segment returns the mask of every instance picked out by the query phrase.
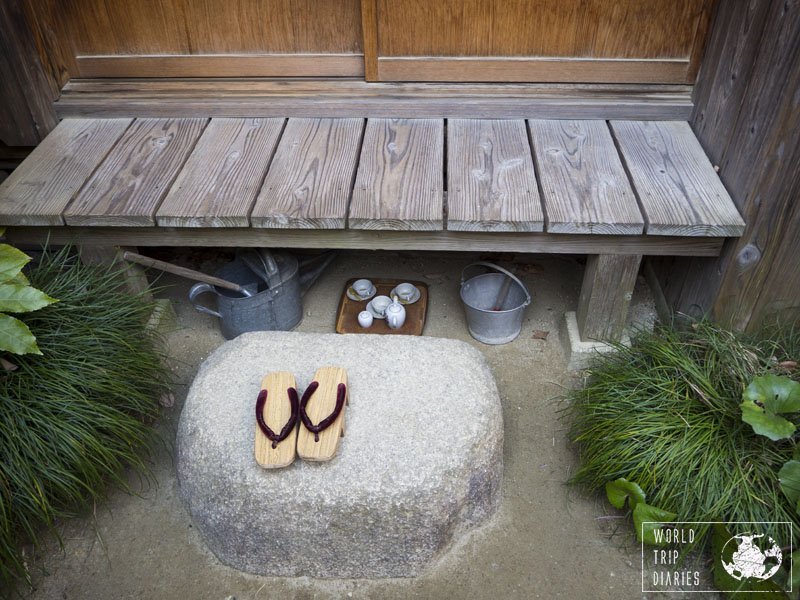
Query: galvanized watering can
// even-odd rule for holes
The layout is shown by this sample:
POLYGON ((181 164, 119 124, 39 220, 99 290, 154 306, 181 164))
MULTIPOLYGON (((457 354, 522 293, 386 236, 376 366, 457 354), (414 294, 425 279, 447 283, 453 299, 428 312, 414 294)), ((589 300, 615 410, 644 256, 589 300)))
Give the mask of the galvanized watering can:
POLYGON ((205 283, 196 284, 190 289, 189 299, 197 311, 217 317, 220 321, 221 332, 226 339, 232 339, 243 333, 251 331, 292 330, 302 319, 303 313, 302 296, 334 258, 334 254, 322 255, 305 262, 304 266, 318 261, 318 266, 300 276, 300 266, 296 257, 287 253, 273 253, 266 249, 237 251, 236 260, 225 265, 216 272, 215 276, 238 284, 253 294, 251 296, 205 283), (216 311, 198 303, 198 297, 206 293, 214 294, 216 302, 216 311))

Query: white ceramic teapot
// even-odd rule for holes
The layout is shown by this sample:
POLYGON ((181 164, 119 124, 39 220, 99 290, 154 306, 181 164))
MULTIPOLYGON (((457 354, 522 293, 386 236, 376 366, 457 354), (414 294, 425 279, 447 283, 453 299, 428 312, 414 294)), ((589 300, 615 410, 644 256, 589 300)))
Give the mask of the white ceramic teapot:
POLYGON ((398 329, 402 327, 405 322, 406 316, 406 311, 403 305, 399 302, 397 297, 394 295, 392 303, 385 309, 385 317, 388 326, 393 329, 398 329))

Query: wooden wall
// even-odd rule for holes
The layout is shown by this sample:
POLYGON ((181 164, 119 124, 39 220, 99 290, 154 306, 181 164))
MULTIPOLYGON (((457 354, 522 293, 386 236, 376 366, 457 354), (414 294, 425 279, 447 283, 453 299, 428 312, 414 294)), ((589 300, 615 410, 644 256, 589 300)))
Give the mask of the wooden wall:
POLYGON ((667 83, 690 83, 694 80, 705 40, 713 2, 708 0, 474 0, 362 0, 362 5, 374 23, 365 22, 366 37, 375 36, 373 57, 367 44, 366 61, 375 61, 375 79, 414 81, 521 81, 667 83))
POLYGON ((359 0, 27 0, 33 20, 50 33, 51 52, 62 55, 63 67, 73 77, 133 77, 354 76, 363 75, 361 20, 359 0))
POLYGON ((624 83, 693 83, 697 71, 714 0, 412 0, 25 0, 49 63, 61 82, 67 77, 357 77, 385 81, 482 81, 624 83))
POLYGON ((7 146, 36 146, 58 122, 52 103, 57 95, 41 64, 35 41, 29 32, 23 6, 19 0, 5 0, 0 3, 0 83, 0 140, 7 146))
POLYGON ((694 316, 710 312, 715 319, 738 328, 754 330, 766 320, 800 318, 800 135, 800 0, 746 0, 719 3, 695 92, 695 109, 691 124, 714 164, 719 165, 721 178, 748 224, 743 237, 727 242, 720 259, 680 259, 659 261, 655 264, 667 301, 677 310, 694 316))

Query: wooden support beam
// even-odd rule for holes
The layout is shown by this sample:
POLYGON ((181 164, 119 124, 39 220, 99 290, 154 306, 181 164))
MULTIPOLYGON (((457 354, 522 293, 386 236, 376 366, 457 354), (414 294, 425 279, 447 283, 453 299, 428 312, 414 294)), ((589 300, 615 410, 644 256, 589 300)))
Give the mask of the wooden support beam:
POLYGON ((577 320, 582 341, 617 341, 621 338, 642 255, 619 255, 599 254, 588 256, 577 312, 577 320))

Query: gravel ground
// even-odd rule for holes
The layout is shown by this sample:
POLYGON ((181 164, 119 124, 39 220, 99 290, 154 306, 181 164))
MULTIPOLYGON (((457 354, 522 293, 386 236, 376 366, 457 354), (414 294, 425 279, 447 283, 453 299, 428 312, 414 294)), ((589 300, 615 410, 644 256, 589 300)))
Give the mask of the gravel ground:
MULTIPOLYGON (((200 362, 223 341, 213 318, 194 311, 186 299, 190 281, 162 275, 157 284, 169 286, 158 294, 171 299, 178 318, 167 335, 176 383, 174 404, 166 409, 159 425, 168 443, 158 451, 153 466, 154 482, 133 481, 137 496, 116 492, 84 518, 67 522, 62 528, 64 549, 54 543, 33 557, 35 587, 30 597, 38 599, 181 599, 334 598, 522 598, 614 599, 641 598, 640 549, 625 536, 609 536, 619 522, 602 498, 588 496, 566 484, 578 460, 568 442, 557 396, 576 383, 576 375, 566 372, 558 328, 565 311, 576 309, 583 268, 581 260, 566 256, 495 255, 489 258, 513 268, 530 288, 535 300, 527 312, 519 339, 504 346, 485 346, 469 338, 458 293, 461 268, 479 256, 453 253, 413 253, 356 252, 341 254, 304 299, 304 318, 297 331, 333 332, 336 307, 346 279, 355 276, 421 279, 429 284, 431 298, 425 335, 466 340, 484 353, 494 374, 502 400, 505 426, 503 501, 499 512, 488 524, 463 538, 439 561, 417 578, 378 580, 316 580, 308 578, 271 578, 248 575, 221 565, 205 547, 179 497, 173 459, 173 442, 182 403, 200 362)), ((220 250, 183 250, 155 252, 162 258, 209 272, 231 256, 220 250)), ((641 278, 634 297, 634 314, 646 317, 652 313, 652 300, 641 278)))

